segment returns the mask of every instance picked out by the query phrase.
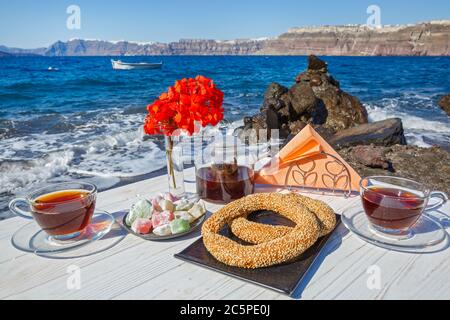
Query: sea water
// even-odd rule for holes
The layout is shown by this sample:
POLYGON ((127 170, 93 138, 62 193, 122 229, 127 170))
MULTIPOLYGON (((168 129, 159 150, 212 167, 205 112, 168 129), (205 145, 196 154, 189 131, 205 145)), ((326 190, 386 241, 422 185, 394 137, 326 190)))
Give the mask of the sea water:
MULTIPOLYGON (((115 71, 111 69, 110 57, 24 57, 0 58, 0 217, 10 216, 5 207, 10 199, 42 185, 76 179, 81 179, 96 183, 100 189, 110 188, 124 181, 134 181, 165 166, 162 138, 144 136, 142 128, 147 106, 177 79, 202 75, 212 78, 225 93, 225 119, 233 126, 245 116, 254 114, 261 106, 265 89, 270 82, 278 82, 287 86, 292 85, 297 74, 307 67, 307 57, 187 57, 120 57, 125 61, 165 62, 162 70, 115 71)), ((437 144, 450 150, 450 119, 437 105, 439 97, 450 92, 450 57, 326 57, 330 73, 340 81, 342 89, 358 97, 366 106, 371 121, 394 117, 402 118, 409 143, 425 147, 437 144)))

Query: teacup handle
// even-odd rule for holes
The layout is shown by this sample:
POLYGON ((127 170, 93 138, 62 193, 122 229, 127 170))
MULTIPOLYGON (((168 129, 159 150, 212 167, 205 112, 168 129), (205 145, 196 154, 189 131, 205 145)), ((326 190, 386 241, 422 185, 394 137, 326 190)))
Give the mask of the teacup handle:
POLYGON ((32 220, 34 218, 30 215, 32 214, 28 211, 23 210, 18 207, 17 206, 18 203, 24 203, 28 204, 28 201, 24 198, 16 198, 9 203, 9 207, 10 211, 19 216, 26 219, 32 220))
POLYGON ((432 205, 427 206, 426 209, 427 211, 430 210, 436 209, 444 205, 449 200, 447 195, 443 192, 438 191, 435 191, 431 192, 429 197, 432 198, 438 198, 442 199, 437 203, 432 205))

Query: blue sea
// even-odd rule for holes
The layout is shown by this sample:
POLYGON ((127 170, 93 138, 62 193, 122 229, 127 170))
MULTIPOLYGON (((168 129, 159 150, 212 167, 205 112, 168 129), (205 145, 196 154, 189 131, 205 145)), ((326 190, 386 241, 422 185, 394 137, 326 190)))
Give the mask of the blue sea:
MULTIPOLYGON (((217 84, 225 93, 225 118, 230 125, 236 125, 244 116, 254 114, 261 106, 265 89, 270 82, 278 82, 289 87, 293 83, 296 75, 307 67, 307 57, 121 57, 125 61, 165 62, 162 70, 116 71, 111 69, 110 57, 21 57, 17 58, 0 58, 0 216, 8 216, 6 205, 11 198, 43 184, 78 179, 93 181, 102 189, 109 188, 125 181, 132 181, 165 166, 162 140, 154 138, 146 139, 141 129, 146 111, 146 106, 177 79, 201 74, 214 79, 217 84)), ((409 143, 421 146, 440 145, 450 150, 450 119, 437 105, 439 97, 450 92, 450 57, 326 57, 331 74, 340 81, 342 89, 360 98, 368 110, 371 121, 394 117, 402 117, 409 143)))

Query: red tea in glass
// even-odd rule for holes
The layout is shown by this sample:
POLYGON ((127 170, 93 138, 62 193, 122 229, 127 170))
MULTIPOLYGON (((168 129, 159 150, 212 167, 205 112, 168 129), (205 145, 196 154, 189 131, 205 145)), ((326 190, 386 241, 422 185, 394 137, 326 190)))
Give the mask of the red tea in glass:
POLYGON ((75 233, 84 230, 90 222, 92 216, 95 208, 95 198, 91 197, 89 191, 79 190, 64 190, 42 195, 36 198, 31 205, 34 218, 44 231, 51 235, 65 235, 75 233))
POLYGON ((420 197, 414 193, 399 189, 383 187, 371 187, 364 191, 362 198, 363 207, 371 223, 385 229, 393 229, 400 230, 407 229, 414 225, 420 217, 426 204, 425 199, 420 197))
POLYGON ((95 185, 89 183, 79 182, 67 182, 65 183, 55 184, 33 191, 24 198, 17 198, 11 201, 9 207, 11 211, 17 215, 27 219, 35 219, 41 229, 54 239, 59 240, 67 240, 76 238, 87 228, 91 221, 95 208, 97 193, 97 189, 95 185), (19 205, 20 204, 29 206, 29 210, 22 209, 19 205))
POLYGON ((431 210, 439 207, 446 203, 448 197, 444 193, 437 191, 431 192, 429 188, 422 184, 409 179, 389 176, 375 176, 362 179, 360 183, 361 193, 360 191, 363 208, 371 225, 375 230, 391 235, 398 236, 411 235, 411 230, 418 222, 425 210, 431 210), (440 199, 429 205, 430 198, 438 198, 440 199))
POLYGON ((254 170, 244 165, 226 164, 221 164, 197 169, 196 179, 197 193, 199 197, 208 201, 219 203, 228 203, 234 200, 239 199, 254 192, 254 170))
POLYGON ((217 134, 196 157, 196 184, 198 196, 204 200, 216 203, 225 204, 246 196, 254 192, 254 164, 257 159, 256 149, 235 136, 217 134))

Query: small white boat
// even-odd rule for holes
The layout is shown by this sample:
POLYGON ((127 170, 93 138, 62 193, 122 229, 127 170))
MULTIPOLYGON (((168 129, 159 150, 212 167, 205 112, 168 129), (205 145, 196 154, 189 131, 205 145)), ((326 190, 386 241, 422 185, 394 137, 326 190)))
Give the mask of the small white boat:
POLYGON ((158 63, 127 63, 123 62, 120 60, 111 60, 112 65, 113 69, 118 70, 125 70, 146 69, 157 69, 161 68, 163 64, 162 62, 158 63))

